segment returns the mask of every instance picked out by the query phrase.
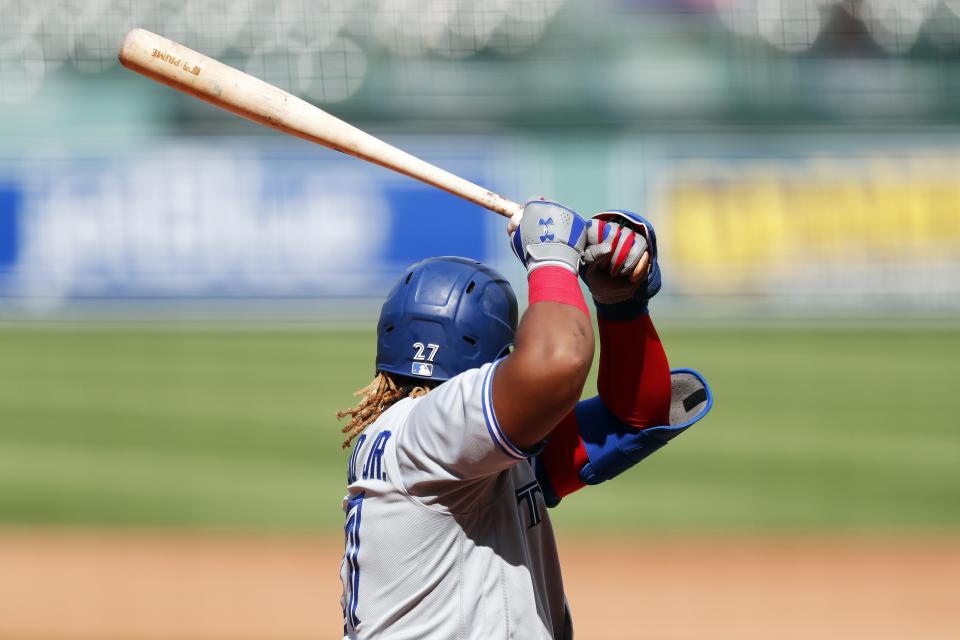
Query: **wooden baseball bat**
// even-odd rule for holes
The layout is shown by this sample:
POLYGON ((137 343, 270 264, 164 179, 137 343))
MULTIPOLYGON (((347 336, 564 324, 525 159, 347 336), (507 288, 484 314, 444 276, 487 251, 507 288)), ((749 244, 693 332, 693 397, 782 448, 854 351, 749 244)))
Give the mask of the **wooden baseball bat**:
POLYGON ((118 56, 124 66, 147 77, 189 94, 258 123, 379 165, 439 188, 507 217, 520 215, 521 205, 403 151, 345 122, 275 86, 144 29, 133 29, 124 38, 118 56))

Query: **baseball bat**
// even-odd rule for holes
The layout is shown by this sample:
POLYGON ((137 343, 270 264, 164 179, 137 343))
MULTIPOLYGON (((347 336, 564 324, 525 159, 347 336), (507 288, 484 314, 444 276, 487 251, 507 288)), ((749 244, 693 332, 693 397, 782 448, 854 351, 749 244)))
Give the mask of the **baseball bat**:
POLYGON ((138 28, 130 31, 123 40, 118 56, 122 65, 147 77, 258 123, 376 164, 439 188, 509 218, 520 215, 521 205, 401 150, 337 118, 315 106, 277 87, 154 33, 138 28))

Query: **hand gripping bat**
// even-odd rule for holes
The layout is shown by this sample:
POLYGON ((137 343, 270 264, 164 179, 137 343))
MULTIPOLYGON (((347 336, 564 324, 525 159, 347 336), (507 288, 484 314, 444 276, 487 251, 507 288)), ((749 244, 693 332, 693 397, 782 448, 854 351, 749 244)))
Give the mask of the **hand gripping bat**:
POLYGON ((277 87, 151 32, 141 29, 133 29, 124 38, 118 56, 124 66, 147 77, 258 123, 379 165, 444 190, 511 219, 512 225, 518 221, 522 211, 521 205, 403 151, 331 115, 317 107, 277 87))

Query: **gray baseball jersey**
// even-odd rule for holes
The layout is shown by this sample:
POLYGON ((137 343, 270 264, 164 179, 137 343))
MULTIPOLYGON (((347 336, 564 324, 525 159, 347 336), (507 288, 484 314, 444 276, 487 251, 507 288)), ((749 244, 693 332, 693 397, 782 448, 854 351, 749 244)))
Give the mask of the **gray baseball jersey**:
POLYGON ((527 640, 572 638, 555 539, 543 499, 528 458, 504 436, 492 408, 491 391, 495 363, 461 373, 420 398, 399 400, 358 436, 348 463, 348 493, 344 500, 346 545, 341 570, 345 638, 494 640, 516 638, 527 640))

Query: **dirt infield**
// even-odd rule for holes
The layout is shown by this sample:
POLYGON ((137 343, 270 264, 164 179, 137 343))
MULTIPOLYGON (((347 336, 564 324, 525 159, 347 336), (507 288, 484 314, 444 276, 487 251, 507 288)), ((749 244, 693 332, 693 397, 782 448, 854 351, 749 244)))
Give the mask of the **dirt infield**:
MULTIPOLYGON (((699 638, 759 639, 960 638, 960 539, 766 539, 722 538, 566 538, 561 545, 567 588, 579 640, 630 638, 677 640, 699 638)), ((286 640, 340 637, 338 565, 343 542, 336 538, 230 536, 6 533, 0 536, 0 638, 58 640, 286 640)))

